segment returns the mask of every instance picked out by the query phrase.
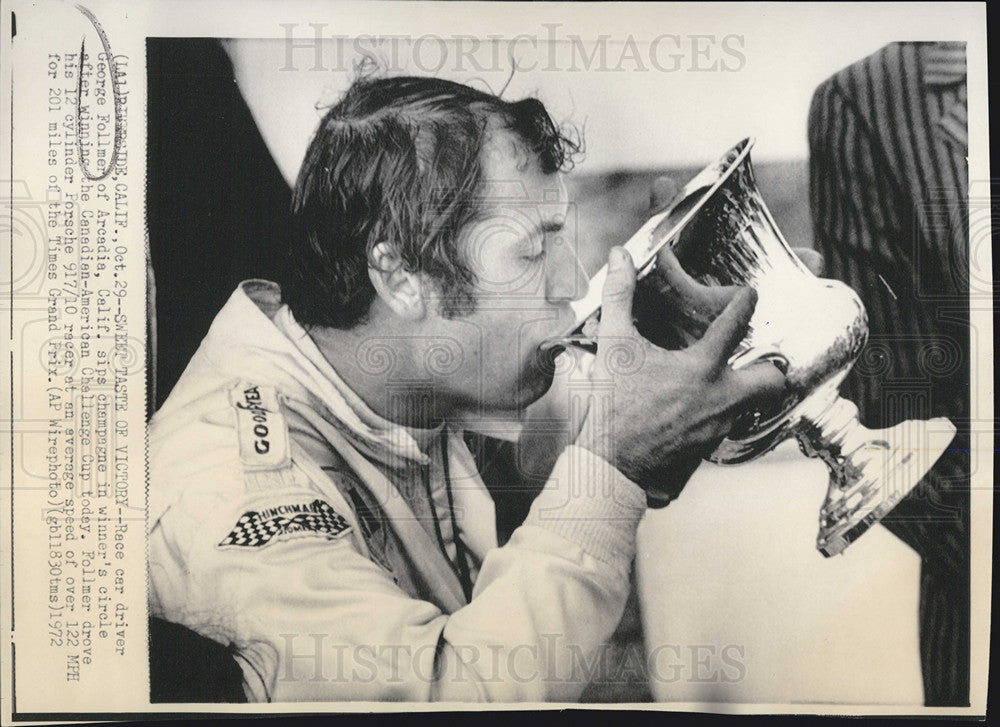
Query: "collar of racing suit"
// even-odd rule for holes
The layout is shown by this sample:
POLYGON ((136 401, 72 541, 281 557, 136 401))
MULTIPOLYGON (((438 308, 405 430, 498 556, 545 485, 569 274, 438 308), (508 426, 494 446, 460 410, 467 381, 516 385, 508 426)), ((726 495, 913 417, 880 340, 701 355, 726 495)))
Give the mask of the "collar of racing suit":
MULTIPOLYGON (((240 284, 213 324, 205 343, 211 346, 206 353, 218 363, 223 360, 235 362, 234 369, 245 370, 245 353, 266 350, 269 362, 277 362, 285 379, 296 384, 301 391, 311 393, 332 415, 347 438, 368 456, 392 466, 429 463, 428 453, 437 445, 445 426, 428 429, 406 427, 391 422, 376 414, 339 376, 304 329, 294 318, 287 305, 282 304, 280 286, 267 280, 248 280, 240 284), (261 316, 269 319, 271 326, 262 325, 261 316)), ((471 413, 454 413, 446 427, 454 432, 473 431, 498 439, 516 441, 524 424, 517 412, 479 412, 471 413)), ((384 365, 391 353, 372 351, 372 366, 384 365)))
MULTIPOLYGON (((495 518, 492 500, 478 476, 475 465, 461 437, 462 425, 453 423, 431 430, 417 430, 392 423, 377 415, 337 374, 310 337, 282 302, 278 284, 263 280, 249 280, 240 284, 215 319, 197 354, 205 358, 222 377, 235 380, 262 381, 277 386, 282 393, 305 403, 332 425, 356 449, 370 459, 396 469, 430 464, 431 455, 440 449, 440 436, 448 436, 453 474, 466 483, 455 491, 456 507, 480 512, 483 517, 465 521, 462 529, 467 543, 479 557, 496 544, 495 518)), ((165 413, 172 403, 169 398, 160 413, 165 413)), ((510 425, 498 429, 510 433, 510 425)))
POLYGON ((241 283, 215 320, 203 344, 203 353, 221 370, 231 369, 234 378, 275 381, 286 394, 307 400, 310 405, 326 413, 325 418, 332 422, 351 443, 367 456, 392 467, 428 464, 430 447, 436 444, 443 428, 420 430, 397 425, 379 416, 355 393, 347 386, 323 356, 314 342, 282 302, 278 284, 262 280, 250 280, 241 283))

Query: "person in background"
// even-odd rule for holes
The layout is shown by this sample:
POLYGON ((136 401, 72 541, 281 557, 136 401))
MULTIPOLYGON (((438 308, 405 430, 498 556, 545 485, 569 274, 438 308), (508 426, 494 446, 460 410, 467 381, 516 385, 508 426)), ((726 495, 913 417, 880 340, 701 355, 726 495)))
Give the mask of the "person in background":
POLYGON ((921 554, 919 629, 925 701, 928 706, 969 705, 970 605, 969 582, 970 374, 967 98, 965 48, 963 43, 893 43, 837 73, 816 89, 809 114, 810 188, 816 247, 825 257, 828 273, 854 287, 868 310, 871 334, 868 346, 845 383, 844 393, 859 406, 862 422, 871 427, 889 427, 905 419, 947 416, 959 429, 948 451, 912 493, 882 523, 921 554))

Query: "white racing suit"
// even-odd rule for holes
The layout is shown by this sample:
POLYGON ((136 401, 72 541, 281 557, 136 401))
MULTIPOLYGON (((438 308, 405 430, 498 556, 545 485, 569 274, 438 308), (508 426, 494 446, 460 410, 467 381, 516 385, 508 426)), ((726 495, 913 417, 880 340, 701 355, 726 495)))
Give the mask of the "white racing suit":
POLYGON ((426 700, 575 701, 587 685, 584 673, 621 618, 627 594, 637 526, 646 506, 643 492, 605 461, 574 445, 564 451, 525 521, 503 547, 497 547, 494 506, 460 434, 449 427, 430 432, 405 429, 380 419, 343 383, 281 301, 278 287, 263 281, 247 281, 234 292, 150 427, 149 577, 151 614, 180 624, 232 648, 244 674, 245 689, 250 701, 426 700))

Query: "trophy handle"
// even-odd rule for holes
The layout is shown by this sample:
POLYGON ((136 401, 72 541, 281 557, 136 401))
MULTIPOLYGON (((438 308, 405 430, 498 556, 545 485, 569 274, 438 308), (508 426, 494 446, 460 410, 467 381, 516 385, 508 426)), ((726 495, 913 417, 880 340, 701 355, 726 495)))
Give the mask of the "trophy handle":
POLYGON ((829 488, 821 511, 817 547, 827 557, 841 553, 875 523, 882 519, 914 488, 946 450, 956 432, 955 426, 946 418, 906 421, 888 429, 870 430, 859 423, 857 406, 837 395, 834 389, 830 398, 820 398, 801 415, 800 423, 793 429, 800 448, 807 456, 822 459, 830 470, 829 488))

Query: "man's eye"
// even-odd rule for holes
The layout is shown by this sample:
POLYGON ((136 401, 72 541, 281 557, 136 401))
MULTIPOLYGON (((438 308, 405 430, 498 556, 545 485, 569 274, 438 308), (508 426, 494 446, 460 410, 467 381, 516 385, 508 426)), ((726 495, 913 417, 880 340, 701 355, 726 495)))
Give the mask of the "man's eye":
POLYGON ((544 259, 547 251, 543 248, 540 252, 534 255, 529 255, 523 256, 523 259, 530 262, 538 262, 544 259))

